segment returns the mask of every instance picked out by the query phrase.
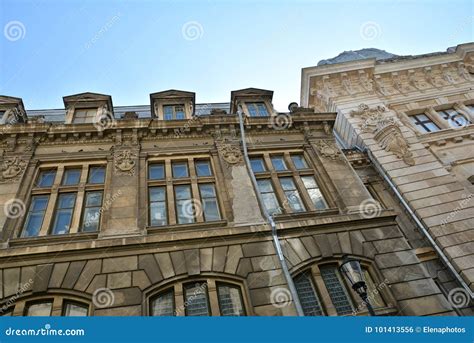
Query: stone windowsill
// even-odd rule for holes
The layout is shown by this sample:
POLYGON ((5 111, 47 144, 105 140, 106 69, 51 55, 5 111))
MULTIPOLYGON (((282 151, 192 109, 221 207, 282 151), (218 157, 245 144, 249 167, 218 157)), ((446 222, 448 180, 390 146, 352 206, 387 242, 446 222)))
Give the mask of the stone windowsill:
POLYGON ((303 219, 312 218, 315 216, 321 216, 339 214, 339 209, 337 208, 329 208, 324 210, 310 211, 294 213, 276 215, 274 218, 276 222, 289 220, 296 219, 303 219))
POLYGON ((97 239, 98 235, 98 232, 86 233, 82 232, 74 234, 54 235, 49 235, 45 236, 35 237, 15 238, 9 240, 9 247, 37 245, 54 244, 61 244, 79 241, 85 241, 90 240, 97 239))
POLYGON ((175 232, 185 230, 199 230, 212 228, 219 227, 223 227, 227 226, 227 220, 219 220, 221 221, 204 222, 200 223, 184 224, 179 224, 163 226, 147 226, 147 234, 168 233, 171 231, 175 232))

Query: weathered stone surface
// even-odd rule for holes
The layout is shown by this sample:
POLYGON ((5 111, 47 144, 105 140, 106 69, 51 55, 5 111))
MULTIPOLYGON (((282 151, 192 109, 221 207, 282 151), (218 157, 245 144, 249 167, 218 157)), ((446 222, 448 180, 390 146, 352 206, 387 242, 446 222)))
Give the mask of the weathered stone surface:
POLYGON ((200 267, 201 271, 211 271, 212 269, 212 265, 213 255, 212 257, 213 249, 211 248, 206 248, 204 249, 200 249, 200 267))
POLYGON ((399 302, 399 306, 403 315, 412 316, 420 316, 438 314, 445 312, 455 315, 452 311, 452 307, 444 297, 438 294, 413 299, 403 300, 399 302))
MULTIPOLYGON (((160 253, 154 255, 158 264, 159 268, 161 271, 165 279, 172 277, 176 274, 175 273, 172 261, 169 253, 160 253)), ((157 282, 152 279, 151 278, 152 282, 157 282)))
POLYGON ((333 255, 333 253, 327 237, 326 235, 317 235, 313 236, 318 246, 320 252, 321 250, 322 257, 329 257, 333 255))
POLYGON ((80 276, 83 269, 86 263, 86 261, 75 261, 70 263, 69 267, 62 284, 61 287, 66 288, 72 289, 80 276))
MULTIPOLYGON (((68 262, 64 263, 58 263, 54 264, 53 270, 49 282, 49 288, 59 288, 61 285, 63 281, 69 266, 68 262)), ((40 287, 41 290, 44 287, 40 287)))
POLYGON ((399 252, 389 253, 381 255, 376 255, 376 260, 379 268, 387 268, 406 265, 420 263, 416 256, 412 251, 401 251, 399 252))
POLYGON ((319 249, 312 236, 306 236, 300 238, 302 242, 306 249, 312 257, 316 257, 321 255, 321 253, 319 249))
POLYGON ((178 275, 187 273, 186 266, 186 262, 185 260, 183 251, 175 251, 170 253, 171 258, 173 267, 174 267, 175 274, 178 275))
POLYGON ((4 279, 3 280, 3 289, 4 297, 7 297, 16 294, 20 286, 20 268, 9 268, 3 270, 4 279))
POLYGON ((185 250, 184 253, 186 265, 186 268, 189 275, 196 275, 200 274, 200 254, 199 249, 194 249, 190 250, 185 250))
POLYGON ((223 246, 225 247, 217 247, 213 249, 213 271, 216 272, 223 272, 224 270, 227 254, 227 246, 223 246))
POLYGON ((145 254, 147 255, 139 255, 139 268, 144 270, 148 277, 151 281, 153 283, 157 283, 163 279, 163 276, 161 270, 158 265, 153 255, 149 254, 145 254))
POLYGON ((247 257, 261 256, 275 254, 275 249, 274 251, 273 243, 270 241, 266 241, 264 242, 252 243, 244 244, 242 245, 244 256, 247 257))
POLYGON ((311 258, 305 247, 299 238, 297 239, 288 239, 287 241, 296 253, 300 259, 301 260, 303 261, 311 258))
POLYGON ((137 256, 128 256, 124 257, 106 258, 103 261, 103 273, 110 273, 124 271, 129 271, 136 270, 138 266, 137 256))
POLYGON ((84 291, 92 280, 95 275, 100 273, 102 262, 101 260, 89 260, 86 264, 83 271, 81 273, 74 287, 74 289, 81 291, 84 291))
POLYGON ((116 273, 108 274, 107 277, 107 288, 111 289, 131 287, 132 283, 132 272, 119 272, 121 273, 116 273))
POLYGON ((240 260, 243 256, 243 253, 240 245, 234 245, 229 247, 227 254, 225 269, 224 270, 226 273, 233 274, 236 272, 240 260))
POLYGON ((102 288, 105 288, 106 284, 106 277, 108 277, 104 274, 100 274, 102 275, 96 275, 92 280, 86 291, 87 293, 94 294, 95 291, 102 288))
POLYGON ((137 287, 138 287, 142 290, 150 286, 151 284, 150 280, 146 274, 143 270, 137 270, 139 271, 134 271, 132 274, 132 286, 137 287))
MULTIPOLYGON (((36 268, 33 287, 33 293, 46 291, 48 289, 48 285, 50 282, 50 277, 52 281, 52 279, 51 275, 53 270, 53 264, 46 264, 42 265, 38 265, 36 268)), ((59 287, 59 284, 56 286, 59 287)), ((58 267, 58 269, 60 268, 62 267, 58 267)))
POLYGON ((251 262, 249 258, 241 258, 238 265, 236 273, 238 275, 246 278, 248 274, 249 273, 253 271, 251 262))

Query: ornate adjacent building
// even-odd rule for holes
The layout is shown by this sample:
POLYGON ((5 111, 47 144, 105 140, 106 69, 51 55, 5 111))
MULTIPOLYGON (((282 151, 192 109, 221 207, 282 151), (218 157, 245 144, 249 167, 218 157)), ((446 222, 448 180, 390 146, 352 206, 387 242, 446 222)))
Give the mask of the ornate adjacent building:
POLYGON ((0 96, 0 229, 0 315, 128 316, 133 315, 219 316, 368 315, 367 306, 354 291, 339 268, 346 257, 360 261, 369 300, 377 315, 471 315, 469 289, 472 285, 472 174, 472 114, 471 45, 463 45, 450 53, 379 61, 370 59, 303 69, 302 105, 290 104, 290 113, 277 113, 272 106, 273 91, 250 88, 231 92, 230 103, 196 104, 194 92, 171 90, 150 94, 149 106, 114 106, 109 95, 85 93, 64 97, 64 110, 26 110, 20 98, 0 96), (423 134, 422 128, 440 132, 423 134))

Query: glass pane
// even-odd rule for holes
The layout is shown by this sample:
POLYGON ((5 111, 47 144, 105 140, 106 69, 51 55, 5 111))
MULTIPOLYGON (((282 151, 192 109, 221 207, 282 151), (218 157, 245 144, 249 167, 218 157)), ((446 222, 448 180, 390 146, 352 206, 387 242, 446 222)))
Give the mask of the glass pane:
POLYGON ((271 158, 273 167, 276 171, 280 171, 287 170, 286 164, 282 156, 276 157, 276 156, 271 158))
POLYGON ((54 223, 53 228, 52 234, 66 234, 69 232, 71 220, 72 218, 72 210, 57 210, 54 223))
POLYGON ((102 204, 102 192, 87 192, 86 195, 86 206, 89 207, 100 207, 102 204))
POLYGON ((316 209, 323 209, 327 208, 326 202, 325 201, 319 189, 317 188, 313 189, 308 189, 308 193, 316 209))
POLYGON ((268 112, 266 107, 264 103, 262 102, 258 103, 257 102, 258 111, 260 116, 268 116, 268 112))
POLYGON ((74 206, 76 194, 74 193, 65 193, 59 195, 58 206, 59 209, 73 208, 74 206))
POLYGON ((176 199, 180 200, 187 199, 191 199, 191 187, 188 185, 182 185, 180 186, 175 186, 175 193, 176 199))
POLYGON ((171 115, 172 117, 173 113, 173 106, 167 105, 168 106, 164 106, 163 109, 165 115, 171 115))
POLYGON ((174 162, 176 163, 172 163, 173 177, 176 178, 181 178, 188 177, 188 169, 187 162, 174 162))
POLYGON ((49 316, 51 315, 52 303, 50 302, 46 302, 42 303, 32 304, 27 307, 27 316, 49 316))
MULTIPOLYGON (((438 126, 432 122, 427 122, 429 123, 424 123, 424 125, 429 131, 427 132, 435 132, 440 130, 438 126)), ((426 131, 428 130, 423 130, 426 131)))
POLYGON ((316 293, 316 291, 309 272, 305 272, 295 277, 294 281, 298 296, 304 312, 305 316, 319 316, 323 315, 321 308, 320 302, 316 293))
POLYGON ((417 118, 420 121, 432 121, 424 114, 419 114, 414 116, 413 117, 413 118, 417 118))
POLYGON ((195 210, 193 206, 193 202, 188 199, 189 200, 178 200, 176 203, 176 207, 178 225, 179 224, 194 223, 195 219, 195 210))
POLYGON ((248 107, 249 115, 253 117, 258 115, 257 109, 254 103, 246 103, 247 109, 248 107))
POLYGON ((64 316, 87 316, 88 312, 88 306, 84 305, 81 305, 73 303, 66 303, 64 311, 64 316))
POLYGON ((164 179, 165 177, 165 168, 164 164, 151 164, 149 167, 149 179, 154 180, 164 179))
POLYGON ((263 193, 262 196, 266 210, 272 215, 281 213, 281 209, 274 193, 263 193))
POLYGON ((32 213, 28 214, 27 220, 26 220, 23 232, 22 233, 22 237, 31 237, 36 236, 39 234, 42 224, 43 220, 44 212, 40 212, 42 213, 32 213))
POLYGON ((62 185, 76 185, 79 183, 81 174, 81 169, 66 169, 64 172, 62 185))
POLYGON ((149 189, 150 195, 150 201, 153 202, 161 201, 165 201, 166 197, 166 191, 165 187, 153 187, 149 189))
POLYGON ((314 188, 318 188, 318 187, 314 178, 315 177, 309 176, 308 176, 301 177, 301 178, 304 184, 307 189, 314 188))
POLYGON ((32 199, 30 211, 36 212, 45 210, 47 206, 49 198, 49 196, 45 195, 43 196, 33 196, 32 199))
POLYGON ((101 184, 105 182, 105 167, 91 167, 89 170, 88 183, 93 184, 101 184))
POLYGON ((293 180, 291 177, 287 177, 285 178, 280 178, 280 181, 282 188, 284 191, 289 190, 295 190, 296 188, 294 184, 293 180))
POLYGON ((305 160, 303 155, 292 155, 291 157, 293 162, 296 169, 304 169, 308 168, 308 166, 305 160))
POLYGON ((220 311, 222 316, 241 316, 245 315, 245 314, 242 302, 241 292, 239 287, 232 286, 226 285, 218 285, 218 296, 220 311))
POLYGON ((285 194, 286 197, 289 205, 293 212, 304 212, 305 208, 300 197, 299 193, 296 191, 286 191, 285 194))
POLYGON ((184 107, 180 106, 176 106, 175 109, 175 113, 176 119, 181 120, 185 119, 185 116, 184 107))
POLYGON ((91 208, 85 208, 84 211, 82 229, 83 232, 93 232, 98 231, 99 227, 100 219, 100 208, 98 207, 93 207, 91 208))
POLYGON ((214 198, 206 198, 208 199, 203 199, 202 203, 204 219, 206 221, 213 221, 220 220, 220 217, 218 204, 216 199, 214 198))
POLYGON ((260 192, 264 193, 273 192, 273 188, 270 180, 257 180, 257 182, 260 192))
POLYGON ((250 160, 251 168, 254 173, 263 172, 266 170, 265 167, 264 162, 262 158, 253 158, 251 159, 250 160))
POLYGON ((151 316, 175 316, 174 303, 174 294, 173 290, 171 290, 158 296, 152 301, 151 307, 151 316))
POLYGON ((199 186, 202 198, 216 197, 214 185, 212 184, 200 184, 199 186))
POLYGON ((54 170, 49 170, 45 171, 41 171, 38 177, 38 179, 36 185, 38 187, 51 187, 54 182, 56 171, 54 170))
POLYGON ((335 266, 325 266, 320 268, 320 272, 332 302, 338 314, 338 315, 342 315, 349 314, 353 311, 349 297, 344 286, 341 281, 340 277, 337 270, 335 266))
POLYGON ((195 163, 197 176, 211 176, 212 174, 210 166, 210 163, 207 161, 199 161, 195 163))
POLYGON ((207 283, 195 283, 197 284, 185 286, 185 307, 187 316, 206 316, 210 315, 209 310, 207 294, 207 283))
POLYGON ((150 225, 153 226, 163 226, 167 224, 167 216, 166 203, 164 202, 155 202, 150 204, 150 225))

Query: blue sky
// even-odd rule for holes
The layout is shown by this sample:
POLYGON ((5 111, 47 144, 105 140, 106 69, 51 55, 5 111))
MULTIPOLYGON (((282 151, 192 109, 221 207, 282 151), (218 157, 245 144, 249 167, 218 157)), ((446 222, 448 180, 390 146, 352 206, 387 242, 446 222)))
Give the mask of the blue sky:
POLYGON ((274 90, 274 105, 279 110, 285 110, 289 102, 299 100, 301 68, 316 65, 319 60, 333 57, 345 50, 375 47, 397 54, 418 54, 444 50, 448 47, 473 40, 473 6, 470 0, 428 1, 164 1, 49 1, 0 0, 0 94, 22 97, 27 109, 63 108, 62 96, 88 91, 112 95, 114 105, 149 104, 149 93, 170 89, 180 89, 196 92, 196 102, 229 102, 231 90, 254 87, 274 90))

